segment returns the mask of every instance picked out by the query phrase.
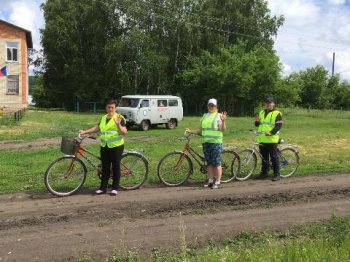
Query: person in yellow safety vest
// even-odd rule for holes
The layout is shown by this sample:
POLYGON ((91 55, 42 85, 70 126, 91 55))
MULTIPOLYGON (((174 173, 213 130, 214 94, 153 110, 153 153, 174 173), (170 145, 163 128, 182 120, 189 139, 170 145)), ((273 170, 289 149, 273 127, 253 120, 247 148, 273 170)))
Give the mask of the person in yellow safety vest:
POLYGON ((85 130, 80 130, 79 132, 81 135, 93 133, 100 132, 100 138, 101 142, 100 146, 100 150, 102 166, 102 174, 100 188, 96 192, 98 195, 106 193, 108 185, 108 181, 110 177, 110 171, 112 166, 113 177, 113 181, 111 195, 117 196, 118 192, 119 185, 120 179, 120 165, 121 157, 123 153, 124 149, 124 140, 123 136, 127 134, 126 122, 123 116, 117 113, 116 114, 117 104, 115 100, 111 100, 107 102, 106 108, 107 114, 102 117, 98 125, 89 129, 85 130))
POLYGON ((270 157, 274 174, 272 181, 276 181, 280 180, 279 170, 280 166, 277 149, 277 146, 279 142, 279 132, 282 127, 282 113, 275 109, 275 100, 272 98, 267 98, 265 101, 265 109, 258 114, 256 114, 255 121, 255 126, 258 127, 258 141, 260 145, 259 147, 262 158, 263 157, 261 173, 258 179, 264 179, 268 177, 268 171, 270 167, 270 157))
POLYGON ((201 125, 199 129, 196 130, 186 129, 186 132, 202 135, 203 150, 206 161, 208 165, 208 184, 204 187, 215 189, 219 188, 222 173, 221 160, 221 156, 223 149, 223 133, 226 129, 227 112, 218 113, 217 103, 216 99, 213 98, 208 101, 208 113, 204 114, 200 121, 201 125))

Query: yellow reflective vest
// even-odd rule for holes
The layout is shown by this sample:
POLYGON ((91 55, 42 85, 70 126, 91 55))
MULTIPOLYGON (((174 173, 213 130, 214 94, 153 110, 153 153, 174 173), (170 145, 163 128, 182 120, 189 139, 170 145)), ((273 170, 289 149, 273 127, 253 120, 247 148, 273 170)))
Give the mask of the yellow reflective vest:
POLYGON ((101 120, 99 126, 100 130, 100 134, 101 146, 104 147, 112 148, 120 146, 124 144, 124 140, 123 136, 119 134, 118 129, 115 123, 115 119, 119 118, 120 116, 123 120, 124 118, 120 115, 116 114, 106 123, 108 115, 104 115, 101 120))
POLYGON ((204 114, 201 120, 202 137, 202 142, 205 143, 215 143, 222 144, 223 142, 223 132, 219 129, 218 122, 220 115, 220 114, 216 112, 217 113, 204 114))
POLYGON ((259 115, 260 119, 260 124, 258 128, 259 135, 258 138, 258 142, 261 143, 278 143, 279 139, 279 131, 275 134, 270 136, 266 136, 265 134, 266 132, 270 132, 274 129, 277 116, 282 113, 276 110, 270 112, 265 116, 265 110, 262 110, 259 115))

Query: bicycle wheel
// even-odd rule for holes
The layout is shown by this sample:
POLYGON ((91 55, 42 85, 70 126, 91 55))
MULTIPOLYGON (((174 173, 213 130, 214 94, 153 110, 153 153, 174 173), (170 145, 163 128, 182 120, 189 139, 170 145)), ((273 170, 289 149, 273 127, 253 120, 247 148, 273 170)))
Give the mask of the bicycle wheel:
POLYGON ((281 149, 279 153, 280 169, 280 176, 285 178, 290 176, 294 174, 297 170, 299 165, 300 158, 299 157, 299 153, 294 148, 290 147, 286 147, 286 148, 281 149))
POLYGON ((85 181, 86 177, 87 170, 85 164, 79 159, 72 156, 64 156, 53 161, 49 166, 45 173, 44 177, 44 181, 45 185, 49 192, 56 196, 68 196, 73 194, 81 188, 85 181))
POLYGON ((136 189, 142 186, 147 179, 149 170, 148 162, 142 154, 134 152, 129 152, 122 155, 120 167, 121 168, 120 187, 126 190, 131 190, 136 189))
POLYGON ((221 156, 221 161, 222 173, 221 182, 223 183, 227 183, 232 181, 236 176, 239 172, 240 166, 240 160, 239 156, 236 152, 232 151, 223 151, 222 155, 221 156))
POLYGON ((193 171, 193 167, 191 159, 185 154, 181 152, 173 152, 164 156, 160 161, 157 168, 158 172, 158 176, 161 182, 167 186, 177 186, 181 185, 186 182, 189 177, 193 171))
POLYGON ((243 181, 248 179, 254 172, 256 168, 257 164, 257 156, 255 152, 252 150, 250 149, 246 149, 239 152, 241 163, 240 168, 240 172, 236 175, 236 179, 240 181, 243 181))

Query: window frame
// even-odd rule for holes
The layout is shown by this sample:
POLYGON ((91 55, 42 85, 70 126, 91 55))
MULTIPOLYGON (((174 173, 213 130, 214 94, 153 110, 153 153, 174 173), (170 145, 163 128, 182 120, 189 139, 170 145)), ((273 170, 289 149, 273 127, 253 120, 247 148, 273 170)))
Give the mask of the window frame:
POLYGON ((159 108, 168 107, 168 103, 167 99, 157 99, 157 107, 159 108), (160 105, 161 102, 166 103, 161 106, 160 105))
POLYGON ((18 95, 20 94, 19 90, 20 92, 20 80, 19 75, 9 75, 7 76, 6 87, 6 95, 18 95), (17 88, 15 89, 9 89, 10 82, 17 82, 17 88), (13 91, 14 90, 16 91, 13 91))
POLYGON ((169 99, 168 102, 168 107, 178 107, 179 105, 179 101, 176 99, 169 99), (175 104, 172 104, 173 103, 175 104))
POLYGON ((7 41, 6 44, 6 62, 14 63, 18 63, 19 61, 19 47, 20 43, 19 42, 11 41, 7 41), (14 50, 16 50, 16 60, 14 60, 14 50), (9 60, 9 50, 10 52, 10 56, 11 56, 9 60))

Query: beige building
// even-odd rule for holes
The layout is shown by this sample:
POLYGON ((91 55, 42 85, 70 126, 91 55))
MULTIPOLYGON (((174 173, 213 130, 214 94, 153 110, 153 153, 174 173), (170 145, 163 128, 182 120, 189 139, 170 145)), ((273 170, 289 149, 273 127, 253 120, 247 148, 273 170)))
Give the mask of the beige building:
POLYGON ((2 20, 0 20, 0 70, 6 66, 7 76, 0 76, 0 107, 11 108, 21 108, 28 105, 28 92, 29 88, 28 73, 28 49, 33 48, 32 37, 31 32, 27 30, 2 20))

